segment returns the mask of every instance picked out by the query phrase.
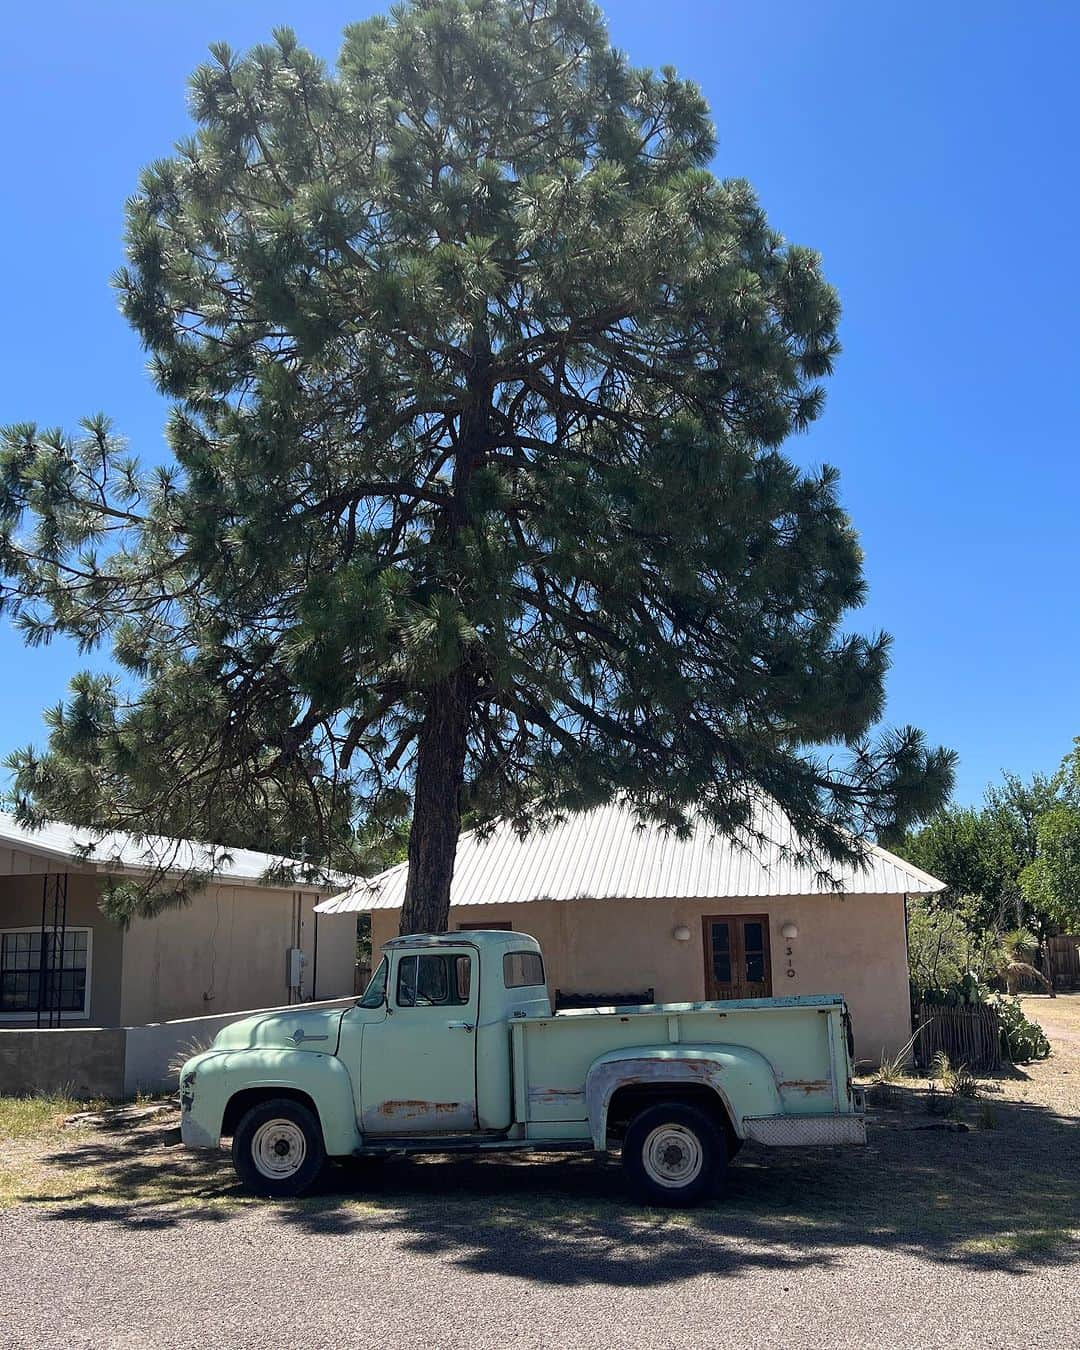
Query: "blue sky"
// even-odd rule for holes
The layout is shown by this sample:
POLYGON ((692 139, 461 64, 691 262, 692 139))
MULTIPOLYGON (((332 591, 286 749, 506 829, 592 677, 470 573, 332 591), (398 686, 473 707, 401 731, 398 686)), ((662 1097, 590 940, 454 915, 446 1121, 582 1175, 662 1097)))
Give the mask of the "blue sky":
MULTIPOLYGON (((776 228, 819 251, 844 303, 843 353, 822 421, 788 448, 802 462, 838 465, 844 502, 863 538, 871 599, 849 626, 895 635, 887 721, 914 724, 961 753, 956 798, 973 802, 1000 770, 1052 769, 1080 730, 1080 627, 1077 623, 1080 388, 1076 315, 1080 296, 1075 58, 1080 42, 1080 10, 1067 3, 831 3, 611 0, 607 7, 614 42, 641 64, 671 64, 703 86, 719 130, 716 173, 752 180, 776 228)), ((332 60, 343 25, 384 7, 366 0, 310 5, 294 0, 191 0, 174 4, 50 1, 9 14, 0 55, 0 151, 6 202, 0 221, 7 318, 0 333, 0 420, 70 425, 82 414, 103 408, 143 455, 161 456, 164 406, 150 386, 139 345, 117 312, 107 278, 121 260, 122 206, 141 166, 186 132, 185 79, 214 39, 245 47, 289 22, 304 44, 332 60)), ((83 661, 65 644, 29 652, 5 625, 0 630, 0 752, 44 738, 40 715, 83 661)))

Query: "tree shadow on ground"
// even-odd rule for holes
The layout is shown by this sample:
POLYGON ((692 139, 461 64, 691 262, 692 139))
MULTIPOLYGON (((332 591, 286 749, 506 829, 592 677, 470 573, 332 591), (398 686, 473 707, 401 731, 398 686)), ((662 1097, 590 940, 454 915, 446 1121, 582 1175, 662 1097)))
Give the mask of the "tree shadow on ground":
POLYGON ((900 1086, 892 1109, 874 1112, 866 1149, 769 1150, 747 1146, 729 1170, 723 1192, 712 1206, 685 1212, 638 1208, 625 1197, 619 1163, 588 1155, 369 1159, 329 1170, 317 1193, 294 1202, 263 1202, 242 1196, 225 1152, 191 1153, 174 1144, 175 1134, 160 1127, 122 1138, 94 1138, 48 1158, 70 1184, 36 1201, 51 1217, 146 1228, 227 1222, 240 1209, 271 1207, 277 1224, 296 1233, 393 1236, 411 1251, 434 1256, 462 1270, 504 1274, 546 1284, 650 1285, 762 1267, 780 1272, 834 1261, 853 1246, 901 1251, 926 1260, 1010 1270, 1078 1260, 1073 1231, 1080 1215, 1080 1132, 1076 1121, 1028 1104, 998 1099, 961 1104, 971 1128, 927 1114, 924 1095, 900 1086))

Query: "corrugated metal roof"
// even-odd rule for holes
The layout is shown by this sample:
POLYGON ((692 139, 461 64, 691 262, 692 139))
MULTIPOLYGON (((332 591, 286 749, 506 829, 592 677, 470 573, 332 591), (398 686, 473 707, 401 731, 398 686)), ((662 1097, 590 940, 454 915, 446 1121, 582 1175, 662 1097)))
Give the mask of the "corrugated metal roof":
MULTIPOLYGON (((39 859, 74 864, 80 869, 104 873, 130 871, 142 874, 161 870, 173 875, 194 871, 209 873, 218 881, 237 884, 260 881, 271 867, 294 866, 302 875, 303 863, 263 852, 239 848, 210 847, 192 841, 153 836, 141 837, 122 832, 99 833, 51 820, 36 830, 20 825, 10 813, 0 812, 0 850, 39 859)), ((354 878, 342 875, 329 884, 289 882, 266 889, 328 893, 352 882, 354 878)), ((0 858, 0 873, 23 870, 12 865, 13 860, 0 858)))
MULTIPOLYGON (((689 838, 682 839, 654 824, 642 825, 633 809, 615 803, 568 817, 565 821, 520 839, 510 825, 500 825, 486 838, 466 832, 459 841, 451 893, 451 906, 583 899, 736 898, 844 892, 862 894, 926 894, 944 889, 944 883, 879 847, 869 845, 863 866, 833 866, 839 885, 823 884, 814 868, 796 860, 798 841, 786 816, 762 809, 757 824, 768 842, 744 844, 719 836, 699 817, 689 838)), ((404 899, 408 865, 404 863, 352 885, 348 890, 317 907, 325 913, 400 908, 404 899)))

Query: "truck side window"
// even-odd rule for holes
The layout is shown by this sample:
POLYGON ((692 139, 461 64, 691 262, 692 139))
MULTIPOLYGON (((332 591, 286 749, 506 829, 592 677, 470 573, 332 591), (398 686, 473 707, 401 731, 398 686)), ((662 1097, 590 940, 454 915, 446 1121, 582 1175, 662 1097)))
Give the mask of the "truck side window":
POLYGON ((533 951, 505 952, 503 959, 503 969, 504 987, 508 989, 522 987, 542 986, 546 983, 541 955, 533 951))
POLYGON ((397 1007, 432 1006, 462 1006, 469 1003, 471 982, 471 961, 468 955, 423 954, 405 957, 399 962, 397 988, 397 1007))

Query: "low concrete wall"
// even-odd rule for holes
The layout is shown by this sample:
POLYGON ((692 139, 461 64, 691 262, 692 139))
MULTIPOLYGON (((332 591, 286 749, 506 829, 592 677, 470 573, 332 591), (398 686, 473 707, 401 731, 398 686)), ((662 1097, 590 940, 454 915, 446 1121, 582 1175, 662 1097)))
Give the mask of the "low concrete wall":
POLYGON ((208 1045, 222 1028, 245 1017, 278 1012, 299 1013, 315 1009, 350 1006, 354 999, 348 998, 244 1011, 126 1028, 0 1029, 0 1096, 65 1091, 76 1097, 128 1098, 138 1092, 171 1092, 177 1087, 177 1075, 170 1065, 208 1045))
POLYGON ((187 1058, 208 1046, 220 1029, 245 1017, 276 1012, 301 1012, 350 1005, 354 999, 338 999, 266 1009, 262 1009, 171 1021, 126 1029, 126 1046, 123 1087, 124 1095, 132 1096, 139 1092, 173 1091, 177 1085, 177 1073, 169 1066, 179 1058, 187 1058))
POLYGON ((65 1091, 76 1097, 100 1096, 118 1098, 124 1094, 126 1030, 122 1028, 71 1028, 43 1029, 0 1030, 0 1094, 13 1095, 65 1091))

